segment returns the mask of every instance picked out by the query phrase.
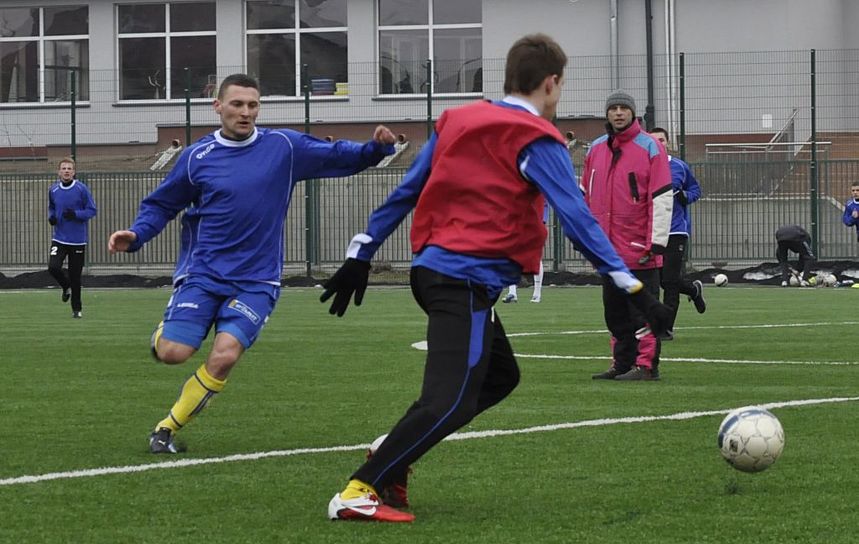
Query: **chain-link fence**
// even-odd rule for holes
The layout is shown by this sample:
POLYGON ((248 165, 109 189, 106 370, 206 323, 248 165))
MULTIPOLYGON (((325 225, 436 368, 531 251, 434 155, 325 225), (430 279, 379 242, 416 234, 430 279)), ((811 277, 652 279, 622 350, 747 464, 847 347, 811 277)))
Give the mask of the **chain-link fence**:
MULTIPOLYGON (((784 223, 799 223, 811 230, 820 259, 852 259, 857 253, 854 233, 840 222, 852 182, 859 181, 859 62, 858 50, 689 54, 653 57, 653 96, 647 97, 648 79, 646 56, 570 57, 556 124, 568 136, 571 158, 579 169, 591 140, 603 134, 603 100, 616 85, 636 96, 638 115, 647 115, 646 123, 669 129, 676 153, 692 165, 705 196, 692 206, 693 230, 690 259, 693 264, 727 263, 733 265, 773 260, 775 228, 784 223)), ((174 225, 137 255, 108 256, 104 247, 108 233, 131 224, 141 197, 151 191, 169 168, 176 149, 218 127, 211 103, 219 80, 242 67, 219 67, 216 74, 203 74, 191 66, 166 82, 139 76, 130 95, 127 73, 62 71, 51 103, 4 108, 0 120, 0 243, 0 270, 29 270, 43 267, 50 233, 46 219, 47 193, 59 158, 73 153, 78 160, 78 175, 90 185, 100 212, 90 224, 89 266, 140 271, 169 270, 175 258, 178 237, 174 225)), ((395 187, 412 157, 431 132, 433 122, 444 109, 481 98, 500 98, 505 66, 501 59, 483 59, 479 62, 380 66, 373 63, 348 65, 344 82, 318 76, 325 71, 308 65, 288 83, 272 79, 273 70, 247 69, 263 81, 263 103, 258 123, 263 126, 289 127, 323 137, 367 140, 375 123, 386 123, 410 142, 392 164, 347 179, 310 181, 297 186, 287 220, 285 256, 287 270, 301 273, 339 263, 350 236, 363 229, 368 214, 395 187)), ((553 270, 587 267, 552 222, 545 255, 553 270)), ((408 219, 379 252, 379 261, 405 266, 409 260, 408 219)))

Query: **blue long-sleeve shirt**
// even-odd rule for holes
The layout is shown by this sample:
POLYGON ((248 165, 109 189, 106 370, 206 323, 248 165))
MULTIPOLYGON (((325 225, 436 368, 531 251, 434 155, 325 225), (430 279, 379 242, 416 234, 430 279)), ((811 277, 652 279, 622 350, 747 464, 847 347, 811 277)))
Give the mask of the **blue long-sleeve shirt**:
MULTIPOLYGON (((558 142, 548 139, 540 139, 528 145, 519 153, 518 162, 521 174, 536 185, 556 212, 566 235, 601 274, 610 275, 619 287, 629 290, 639 285, 615 251, 588 208, 576 183, 575 173, 566 148, 558 142)), ((382 205, 371 214, 366 232, 354 237, 347 252, 347 257, 370 261, 380 246, 416 205, 421 192, 429 176, 437 138, 434 133, 410 167, 400 184, 382 205)), ((505 286, 519 282, 523 270, 513 261, 505 258, 491 259, 455 253, 436 246, 429 246, 413 258, 413 266, 422 266, 456 278, 471 280, 486 286, 491 297, 497 296, 505 286)), ((520 101, 508 98, 503 101, 494 103, 500 106, 518 108, 537 113, 520 101)))
POLYGON ((162 183, 142 201, 137 219, 130 229, 138 235, 129 251, 135 251, 159 233, 180 211, 185 210, 182 220, 181 246, 173 279, 177 282, 189 276, 200 277, 216 282, 236 282, 246 286, 255 284, 280 285, 283 259, 283 224, 295 184, 303 179, 351 175, 376 164, 386 155, 394 153, 393 147, 372 141, 362 144, 343 140, 331 143, 291 130, 258 128, 247 140, 235 141, 223 138, 218 131, 204 137, 184 151, 162 183))
POLYGON ((845 208, 843 216, 843 223, 847 226, 854 226, 857 233, 857 239, 859 239, 859 218, 853 216, 853 212, 859 212, 859 200, 852 198, 845 203, 845 208))
POLYGON ((674 197, 670 235, 681 235, 690 236, 692 227, 689 205, 695 202, 701 197, 702 193, 700 186, 691 169, 684 161, 676 157, 669 156, 669 163, 672 179, 672 190, 674 197), (686 204, 681 198, 681 194, 685 196, 686 204))
POLYGON ((88 241, 87 222, 97 215, 97 209, 89 188, 81 180, 74 179, 66 186, 59 180, 53 184, 49 190, 48 219, 56 220, 56 224, 53 228, 52 240, 61 243, 69 245, 86 245, 88 241), (67 219, 64 215, 65 210, 72 210, 75 218, 67 219))

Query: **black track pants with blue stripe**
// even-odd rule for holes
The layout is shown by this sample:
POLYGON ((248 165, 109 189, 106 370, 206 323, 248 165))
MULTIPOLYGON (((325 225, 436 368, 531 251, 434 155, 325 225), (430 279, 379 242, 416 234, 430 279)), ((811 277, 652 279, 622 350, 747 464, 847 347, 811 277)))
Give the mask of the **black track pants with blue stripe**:
POLYGON ((428 348, 421 394, 390 432, 388 437, 372 457, 353 474, 352 478, 368 483, 379 489, 403 480, 408 467, 444 438, 472 420, 475 416, 506 398, 518 384, 520 373, 511 347, 499 318, 495 316, 492 307, 495 301, 488 297, 485 287, 465 280, 456 279, 423 267, 414 267, 411 271, 411 286, 415 299, 428 316, 427 342, 428 348))

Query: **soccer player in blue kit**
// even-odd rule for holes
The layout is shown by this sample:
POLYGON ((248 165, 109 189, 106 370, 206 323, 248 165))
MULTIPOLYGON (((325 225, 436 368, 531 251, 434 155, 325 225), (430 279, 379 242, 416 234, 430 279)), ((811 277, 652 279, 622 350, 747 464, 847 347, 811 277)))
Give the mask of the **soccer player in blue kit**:
POLYGON ((198 350, 213 324, 215 328, 214 344, 206 360, 185 383, 168 415, 156 424, 149 443, 151 453, 177 453, 183 450, 174 440, 176 433, 204 408, 209 400, 224 389, 228 375, 243 353, 254 343, 279 298, 283 256, 283 234, 285 217, 296 181, 304 179, 351 175, 376 164, 394 151, 395 136, 386 126, 376 126, 372 141, 362 144, 343 140, 331 143, 292 130, 257 128, 255 124, 260 106, 258 82, 245 74, 233 74, 223 80, 213 107, 221 121, 221 128, 187 147, 163 182, 141 202, 139 214, 130 229, 113 232, 107 245, 111 253, 137 251, 183 210, 181 245, 173 278, 174 289, 162 321, 152 335, 152 354, 166 364, 182 364, 198 350))
POLYGON ((67 156, 59 162, 59 179, 51 187, 49 192, 48 220, 53 229, 49 260, 48 271, 55 279, 62 289, 61 300, 66 303, 71 297, 72 318, 82 318, 82 306, 81 293, 82 287, 81 276, 84 265, 86 248, 88 239, 87 224, 98 212, 91 193, 86 185, 75 177, 75 160, 67 156), (68 257, 68 274, 63 270, 62 265, 68 257))
POLYGON ((328 502, 329 519, 411 522, 415 516, 385 503, 389 486, 400 486, 399 504, 408 504, 404 489, 409 466, 444 438, 508 396, 519 383, 519 369, 510 344, 494 306, 504 287, 538 271, 547 232, 542 222, 544 199, 554 208, 566 235, 592 264, 649 317, 650 325, 658 330, 667 326, 670 310, 655 299, 623 263, 584 202, 563 137, 551 123, 559 102, 567 57, 559 45, 547 35, 537 34, 523 37, 510 48, 506 63, 503 101, 482 101, 445 111, 436 123, 435 131, 412 164, 401 183, 370 216, 366 231, 355 236, 348 247, 346 262, 324 285, 321 301, 334 297, 329 313, 343 316, 354 294, 356 306, 361 303, 367 284, 370 261, 383 242, 414 208, 411 235, 412 250, 411 287, 416 302, 427 315, 427 355, 420 398, 413 403, 366 462, 354 472, 345 488, 328 502))

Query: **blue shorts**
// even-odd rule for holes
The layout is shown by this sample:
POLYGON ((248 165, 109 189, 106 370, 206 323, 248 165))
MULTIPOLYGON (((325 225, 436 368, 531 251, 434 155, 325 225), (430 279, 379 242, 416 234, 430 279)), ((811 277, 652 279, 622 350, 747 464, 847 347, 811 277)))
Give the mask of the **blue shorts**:
POLYGON ((278 286, 266 291, 249 291, 236 287, 219 286, 220 292, 216 293, 196 283, 183 283, 175 288, 165 311, 162 338, 187 345, 199 349, 212 326, 216 326, 216 333, 223 332, 231 334, 247 349, 254 343, 274 308, 280 291, 278 286))

